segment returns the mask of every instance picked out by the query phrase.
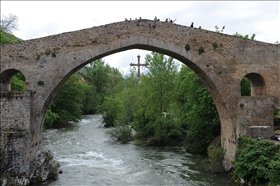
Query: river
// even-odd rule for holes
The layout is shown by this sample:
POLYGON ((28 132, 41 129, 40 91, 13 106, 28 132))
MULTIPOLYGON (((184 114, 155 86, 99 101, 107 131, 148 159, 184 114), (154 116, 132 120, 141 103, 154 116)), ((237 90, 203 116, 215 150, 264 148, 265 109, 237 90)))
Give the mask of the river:
POLYGON ((55 179, 38 185, 61 186, 80 186, 103 185, 122 186, 129 185, 134 186, 151 185, 151 186, 164 185, 216 186, 221 186, 234 185, 229 182, 227 174, 219 174, 217 175, 204 172, 203 169, 199 168, 196 164, 201 161, 203 157, 187 153, 182 147, 143 147, 134 145, 131 143, 125 144, 112 140, 103 133, 107 129, 102 126, 102 117, 99 115, 91 115, 89 116, 83 116, 82 120, 59 129, 52 129, 44 132, 43 149, 49 150, 53 153, 56 160, 62 163, 60 169, 64 172, 55 179))

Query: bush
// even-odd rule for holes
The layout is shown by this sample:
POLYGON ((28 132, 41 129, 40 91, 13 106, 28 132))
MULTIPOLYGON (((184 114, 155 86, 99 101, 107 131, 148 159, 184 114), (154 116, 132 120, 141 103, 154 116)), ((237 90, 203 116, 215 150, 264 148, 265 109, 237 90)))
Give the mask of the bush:
POLYGON ((122 101, 118 98, 115 98, 111 96, 107 97, 106 97, 104 102, 102 106, 104 112, 103 117, 104 120, 103 121, 105 127, 114 127, 116 123, 116 121, 120 121, 123 122, 124 118, 124 109, 122 101))
POLYGON ((130 126, 116 126, 118 127, 111 128, 105 131, 105 134, 111 138, 115 140, 121 141, 122 143, 126 143, 132 140, 132 130, 130 126))
POLYGON ((233 163, 235 165, 235 169, 232 176, 236 179, 231 180, 236 184, 238 184, 239 180, 242 179, 244 180, 245 184, 256 185, 280 184, 279 171, 280 173, 280 145, 274 143, 266 140, 259 140, 243 137, 238 138, 238 148, 236 152, 235 159, 233 163))
POLYGON ((213 48, 215 49, 219 46, 218 45, 217 43, 212 43, 213 48))
MULTIPOLYGON (((48 109, 46 115, 44 126, 44 128, 51 128, 54 122, 59 118, 58 114, 55 113, 50 110, 52 109, 48 109)), ((53 104, 52 102, 51 104, 53 104)))
POLYGON ((203 53, 204 52, 204 48, 203 47, 199 47, 198 52, 199 55, 203 53))
POLYGON ((185 45, 185 50, 188 51, 190 50, 190 45, 188 44, 185 45))
POLYGON ((222 163, 224 158, 225 152, 226 151, 222 148, 221 147, 220 137, 221 136, 217 137, 207 149, 207 152, 209 160, 209 167, 212 172, 223 172, 225 171, 223 166, 222 163))

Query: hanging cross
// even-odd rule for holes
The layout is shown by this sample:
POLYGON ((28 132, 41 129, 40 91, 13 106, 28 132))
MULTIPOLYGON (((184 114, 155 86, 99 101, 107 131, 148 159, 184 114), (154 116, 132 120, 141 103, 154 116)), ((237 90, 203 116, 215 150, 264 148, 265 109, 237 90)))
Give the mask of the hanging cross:
POLYGON ((130 66, 138 66, 138 77, 140 77, 140 66, 147 66, 147 64, 140 64, 140 55, 137 56, 138 60, 138 63, 136 64, 132 64, 131 62, 130 66))

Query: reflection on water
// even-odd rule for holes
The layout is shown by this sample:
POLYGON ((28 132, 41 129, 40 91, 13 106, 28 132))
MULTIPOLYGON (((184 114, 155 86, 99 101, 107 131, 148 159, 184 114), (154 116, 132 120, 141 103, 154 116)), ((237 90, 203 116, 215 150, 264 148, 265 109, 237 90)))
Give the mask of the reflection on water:
POLYGON ((204 172, 195 165, 204 157, 194 156, 186 152, 183 148, 175 147, 142 147, 136 146, 131 143, 127 144, 121 144, 108 138, 104 133, 106 129, 102 127, 102 117, 98 115, 91 116, 84 116, 80 122, 65 126, 59 129, 54 129, 44 132, 43 148, 51 151, 56 159, 62 164, 61 168, 63 173, 59 175, 57 179, 39 185, 94 185, 172 185, 209 186, 232 185, 225 174, 221 175, 213 175, 204 172))

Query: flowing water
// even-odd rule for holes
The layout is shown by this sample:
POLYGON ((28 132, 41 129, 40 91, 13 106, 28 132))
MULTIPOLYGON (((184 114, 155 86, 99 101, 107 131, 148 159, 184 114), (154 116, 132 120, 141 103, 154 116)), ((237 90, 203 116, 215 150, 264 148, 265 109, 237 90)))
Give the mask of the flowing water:
POLYGON ((43 149, 50 150, 54 155, 55 159, 63 165, 59 168, 63 171, 56 179, 39 185, 46 185, 53 186, 60 185, 67 186, 72 185, 79 186, 104 185, 123 186, 127 185, 136 186, 149 185, 153 186, 162 185, 179 185, 202 186, 221 186, 232 185, 228 180, 227 174, 220 174, 216 175, 207 173, 197 166, 197 163, 203 160, 203 157, 187 153, 182 147, 142 147, 131 144, 122 144, 111 139, 104 134, 105 129, 102 124, 102 117, 99 115, 92 115, 90 116, 84 116, 80 122, 74 123, 66 127, 58 129, 52 129, 44 132, 43 149))

